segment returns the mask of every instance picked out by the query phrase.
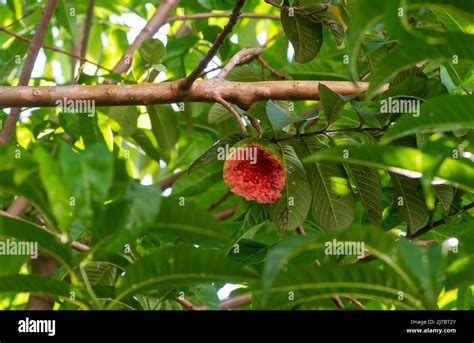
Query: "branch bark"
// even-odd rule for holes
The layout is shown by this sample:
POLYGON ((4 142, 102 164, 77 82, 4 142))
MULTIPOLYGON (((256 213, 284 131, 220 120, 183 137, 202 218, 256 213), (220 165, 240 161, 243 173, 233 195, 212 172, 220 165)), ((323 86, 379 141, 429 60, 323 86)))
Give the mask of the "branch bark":
MULTIPOLYGON (((48 26, 57 4, 57 0, 48 0, 45 6, 38 24, 36 28, 36 33, 29 47, 28 53, 21 72, 19 80, 19 86, 24 86, 28 85, 35 62, 47 31, 48 26)), ((9 115, 2 133, 0 137, 0 145, 8 143, 12 136, 21 112, 21 108, 12 108, 9 115)))
MULTIPOLYGON (((227 101, 246 109, 255 102, 263 100, 319 100, 318 84, 323 84, 341 95, 352 95, 360 93, 368 89, 370 83, 364 82, 353 83, 348 81, 276 81, 254 82, 234 82, 223 80, 211 79, 202 81, 196 81, 188 92, 182 94, 179 90, 179 84, 181 80, 164 83, 148 83, 128 85, 81 85, 52 87, 48 86, 31 87, 25 86, 20 87, 0 86, 0 108, 21 106, 26 107, 56 107, 59 101, 69 100, 76 101, 94 101, 96 106, 149 105, 182 102, 215 102, 216 95, 227 101)), ((379 91, 385 90, 388 86, 384 86, 379 91)))

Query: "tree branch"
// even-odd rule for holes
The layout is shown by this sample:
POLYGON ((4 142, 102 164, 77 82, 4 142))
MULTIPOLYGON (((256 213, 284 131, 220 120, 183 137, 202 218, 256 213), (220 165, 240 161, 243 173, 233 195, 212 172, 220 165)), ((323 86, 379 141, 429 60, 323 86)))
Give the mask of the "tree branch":
MULTIPOLYGON (((210 12, 212 13, 196 13, 185 15, 179 15, 170 17, 167 22, 170 23, 177 21, 182 21, 198 19, 218 18, 223 17, 229 17, 231 14, 231 12, 216 13, 210 12)), ((276 15, 269 14, 251 13, 241 13, 240 16, 242 18, 259 19, 263 19, 280 20, 280 16, 276 15)))
POLYGON ((236 4, 229 18, 229 21, 224 28, 217 37, 213 45, 209 50, 206 56, 202 59, 194 70, 181 83, 180 88, 182 91, 186 91, 190 89, 190 88, 199 76, 204 70, 212 59, 215 56, 227 37, 232 31, 238 19, 242 8, 246 0, 236 0, 236 4))
MULTIPOLYGON (((74 58, 83 61, 81 62, 86 62, 96 66, 97 67, 107 71, 107 72, 112 73, 112 70, 86 58, 79 55, 73 54, 72 53, 65 50, 60 49, 56 47, 45 44, 42 44, 42 47, 45 49, 63 54, 74 58)), ((0 26, 0 31, 5 33, 20 40, 24 41, 31 44, 32 40, 30 38, 20 35, 10 30, 3 26, 0 26)))
POLYGON ((86 20, 84 26, 84 31, 81 44, 80 57, 81 57, 80 61, 81 61, 79 68, 79 71, 81 71, 83 66, 85 57, 86 55, 90 32, 92 24, 93 14, 95 4, 95 0, 89 0, 87 11, 86 20))
POLYGON ((220 305, 221 310, 230 310, 235 308, 244 306, 252 303, 252 296, 249 292, 248 294, 244 294, 222 301, 220 305))
MULTIPOLYGON (((179 84, 181 80, 163 83, 149 83, 126 85, 81 85, 52 87, 48 86, 30 87, 26 86, 20 87, 0 86, 0 108, 21 106, 26 107, 56 107, 58 101, 62 101, 66 98, 75 101, 94 101, 96 106, 145 105, 184 102, 216 102, 216 96, 243 108, 247 108, 257 101, 266 100, 319 100, 318 84, 323 84, 341 95, 351 95, 358 94, 368 89, 370 83, 362 82, 354 83, 347 81, 276 81, 254 82, 233 82, 224 80, 210 79, 211 80, 195 81, 190 90, 184 94, 179 91, 179 84)), ((385 90, 389 86, 385 85, 379 91, 385 90)))
MULTIPOLYGON (((24 86, 28 85, 35 62, 47 31, 47 29, 57 3, 57 0, 48 0, 44 8, 39 22, 37 26, 35 35, 30 45, 19 79, 19 86, 24 86)), ((0 137, 0 144, 7 144, 10 140, 12 136, 21 112, 21 108, 12 108, 8 117, 3 131, 0 137)))
POLYGON ((246 129, 244 120, 233 106, 228 102, 221 97, 216 95, 215 100, 215 101, 219 103, 223 106, 230 112, 237 122, 240 128, 241 132, 245 135, 249 134, 248 133, 247 129, 246 129))
MULTIPOLYGON (((129 47, 125 53, 113 69, 113 73, 121 74, 127 71, 131 66, 132 61, 134 53, 141 45, 145 39, 152 37, 167 21, 170 15, 179 2, 179 0, 162 0, 156 11, 140 33, 135 39, 133 43, 129 47)), ((113 83, 113 81, 109 80, 108 81, 109 84, 113 83)))

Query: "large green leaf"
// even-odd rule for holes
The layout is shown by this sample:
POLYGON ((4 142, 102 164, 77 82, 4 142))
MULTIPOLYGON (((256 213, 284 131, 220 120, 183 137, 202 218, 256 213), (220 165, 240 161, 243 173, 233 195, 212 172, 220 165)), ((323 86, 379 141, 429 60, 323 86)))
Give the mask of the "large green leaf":
MULTIPOLYGON (((313 22, 295 11, 291 13, 287 10, 281 10, 281 20, 283 28, 295 51, 295 61, 299 63, 307 63, 314 59, 319 52, 321 48, 323 40, 322 29, 322 24, 313 22)), ((294 8, 299 6, 299 0, 296 0, 293 4, 294 8)))
MULTIPOLYGON (((410 177, 420 177, 423 171, 422 164, 430 161, 436 158, 436 156, 432 156, 413 148, 401 146, 371 145, 357 146, 359 145, 350 145, 346 146, 339 146, 323 150, 305 159, 304 162, 312 162, 320 160, 326 160, 372 166, 410 177)), ((442 180, 451 184, 456 185, 470 191, 474 191, 474 163, 466 159, 459 159, 447 158, 442 163, 436 173, 435 180, 442 180)))
POLYGON ((209 282, 233 282, 246 283, 255 280, 255 273, 245 269, 237 263, 226 257, 218 251, 214 250, 197 249, 189 245, 182 245, 180 246, 164 248, 157 252, 144 258, 127 268, 124 276, 119 281, 117 285, 117 300, 133 294, 139 294, 151 290, 176 288, 209 282))
POLYGON ((419 116, 403 115, 388 131, 383 138, 384 141, 391 141, 398 138, 421 131, 427 132, 474 128, 474 116, 471 109, 474 108, 474 96, 448 95, 443 95, 429 100, 421 106, 421 112, 419 116))
POLYGON ((229 241, 230 233, 225 229, 225 225, 216 221, 208 211, 191 203, 187 202, 185 198, 177 199, 165 198, 163 201, 160 213, 156 220, 151 226, 150 230, 161 236, 177 239, 176 238, 200 245, 222 245, 229 241))
MULTIPOLYGON (((316 223, 324 230, 341 230, 350 226, 355 218, 355 204, 352 191, 345 171, 341 164, 327 161, 320 161, 311 163, 306 165, 307 175, 311 185, 312 195, 312 201, 311 214, 316 223)), ((306 153, 308 155, 315 153, 317 148, 314 140, 305 139, 304 142, 306 153)))
POLYGON ((280 150, 285 166, 286 173, 285 178, 285 186, 283 190, 280 199, 268 206, 268 209, 272 219, 280 229, 289 230, 295 230, 305 220, 311 205, 311 191, 304 167, 292 147, 288 145, 280 145, 280 150))
POLYGON ((415 179, 393 173, 390 173, 395 189, 395 203, 399 213, 406 221, 411 234, 413 234, 427 224, 430 212, 425 203, 424 197, 422 193, 420 182, 415 179))
POLYGON ((394 305, 401 309, 424 309, 418 292, 405 284, 395 273, 389 270, 381 270, 375 265, 333 265, 327 268, 323 265, 320 269, 313 266, 303 266, 292 268, 278 275, 273 285, 265 295, 264 306, 276 309, 289 309, 321 299, 329 299, 334 296, 349 294, 359 299, 373 299, 385 303, 394 305), (400 294, 403 294, 403 300, 400 300, 400 294))
POLYGON ((85 150, 79 153, 75 153, 68 144, 62 144, 60 148, 58 157, 63 177, 64 183, 61 188, 67 185, 69 205, 72 197, 74 198, 74 206, 71 210, 75 211, 85 222, 88 225, 91 219, 101 208, 112 182, 113 172, 112 157, 105 144, 98 144, 90 146, 85 150))
POLYGON ((343 107, 344 107, 345 101, 341 96, 323 84, 320 83, 318 86, 318 90, 320 95, 322 108, 324 112, 328 125, 330 125, 337 121, 341 115, 343 107))
POLYGON ((357 190, 363 205, 372 224, 378 227, 382 221, 382 186, 380 176, 375 168, 361 165, 345 164, 347 172, 357 190))
POLYGON ((26 242, 37 243, 39 248, 43 251, 54 257, 66 267, 70 268, 75 265, 75 259, 69 246, 60 242, 53 234, 45 231, 40 227, 26 221, 19 219, 11 218, 13 217, 0 216, 0 236, 3 237, 12 238, 26 242))
POLYGON ((156 65, 160 63, 164 59, 166 52, 164 44, 159 39, 153 38, 146 38, 143 42, 139 49, 139 52, 146 63, 150 65, 156 65))
POLYGON ((148 114, 151 124, 154 135, 157 140, 159 145, 162 149, 167 150, 173 148, 179 139, 180 133, 179 129, 178 114, 173 111, 172 108, 166 105, 157 105, 155 106, 147 106, 148 114))
POLYGON ((0 276, 0 293, 25 293, 38 294, 63 297, 69 299, 72 291, 73 292, 76 300, 74 300, 79 302, 79 299, 83 297, 81 291, 66 283, 61 282, 57 280, 33 275, 9 275, 7 276, 0 276))
POLYGON ((227 146, 231 146, 233 145, 243 138, 243 135, 239 133, 240 134, 233 134, 224 138, 223 138, 218 141, 210 148, 197 159, 192 163, 188 170, 190 174, 195 171, 208 165, 213 162, 217 161, 219 155, 219 151, 227 146))

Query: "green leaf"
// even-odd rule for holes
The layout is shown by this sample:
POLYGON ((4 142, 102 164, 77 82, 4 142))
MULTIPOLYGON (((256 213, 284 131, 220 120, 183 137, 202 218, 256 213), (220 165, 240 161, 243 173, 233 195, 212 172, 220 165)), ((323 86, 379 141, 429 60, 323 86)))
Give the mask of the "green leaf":
POLYGON ((448 185, 436 185, 433 187, 435 195, 438 200, 442 205, 445 211, 449 211, 450 208, 453 201, 454 195, 454 188, 448 185))
POLYGON ((59 0, 55 14, 58 21, 67 31, 72 38, 77 33, 76 21, 77 7, 68 0, 59 0))
POLYGON ((429 217, 429 210, 426 206, 423 194, 422 194, 420 182, 417 180, 393 173, 390 173, 395 189, 395 202, 398 212, 407 223, 410 233, 413 234, 427 224, 429 217))
POLYGON ((380 176, 375 168, 359 165, 349 164, 345 164, 347 172, 357 190, 370 221, 374 226, 379 227, 382 221, 382 186, 380 176))
POLYGON ((143 42, 139 49, 139 51, 144 61, 149 65, 158 65, 164 58, 166 54, 166 49, 163 43, 159 39, 153 38, 146 38, 143 42))
POLYGON ((295 117, 290 116, 287 111, 286 111, 281 107, 272 101, 270 99, 266 104, 265 110, 269 121, 274 131, 278 131, 291 124, 302 120, 301 118, 295 117))
MULTIPOLYGON (((324 230, 341 230, 350 226, 355 218, 355 204, 352 191, 346 174, 341 164, 332 162, 322 161, 312 163, 306 165, 307 174, 310 181, 312 193, 312 201, 311 214, 316 223, 324 230)), ((306 154, 311 154, 317 151, 313 140, 303 140, 306 154)))
POLYGON ((71 210, 76 212, 85 222, 87 226, 94 215, 98 212, 102 206, 112 182, 113 172, 112 157, 105 144, 96 144, 79 153, 75 153, 68 144, 62 144, 59 150, 59 162, 65 183, 69 192, 68 196, 68 204, 73 196, 74 200, 74 206, 71 210))
POLYGON ((316 268, 312 265, 295 267, 278 275, 272 287, 264 294, 265 298, 264 304, 265 308, 269 307, 273 309, 289 309, 299 305, 307 304, 314 300, 329 299, 335 295, 342 295, 349 294, 359 299, 373 299, 388 304, 392 304, 402 309, 423 309, 420 298, 416 291, 407 286, 396 274, 389 270, 381 270, 375 265, 332 265, 326 269, 324 265, 320 268, 316 268), (404 301, 399 301, 399 295, 403 291, 404 301))
POLYGON ((342 110, 345 104, 345 100, 338 94, 323 84, 319 83, 318 88, 320 96, 322 108, 326 117, 326 120, 329 126, 330 125, 337 121, 341 117, 342 110))
POLYGON ((40 147, 33 151, 33 155, 39 165, 39 168, 41 181, 47 193, 48 198, 51 210, 56 220, 58 228, 62 231, 67 231, 73 220, 72 214, 73 209, 70 205, 70 190, 65 187, 66 181, 61 172, 61 167, 59 162, 53 159, 47 151, 40 147))
MULTIPOLYGON (((365 145, 363 146, 351 145, 346 146, 339 146, 320 151, 304 159, 305 163, 323 160, 352 163, 362 165, 372 166, 410 177, 420 177, 423 171, 422 164, 429 163, 437 157, 432 156, 413 148, 402 146, 378 145, 365 145)), ((443 180, 452 185, 461 187, 469 191, 474 191, 474 163, 466 159, 459 159, 447 158, 442 162, 437 171, 435 177, 435 181, 443 180)))
POLYGON ((225 148, 227 144, 227 146, 232 146, 243 138, 243 134, 237 133, 239 134, 233 134, 217 141, 215 144, 192 163, 188 170, 189 173, 191 173, 210 164, 211 163, 217 161, 220 149, 225 148))
POLYGON ((135 230, 147 227, 152 223, 160 211, 161 199, 161 187, 157 184, 146 186, 142 185, 138 182, 132 181, 128 190, 127 195, 129 202, 128 221, 126 227, 129 230, 135 230))
POLYGON ((109 110, 109 117, 117 122, 120 126, 120 134, 124 136, 132 136, 137 129, 138 109, 134 106, 124 106, 120 107, 111 107, 109 110))
MULTIPOLYGON (((295 61, 299 63, 307 63, 314 59, 320 51, 323 41, 322 28, 322 24, 318 23, 314 23, 295 11, 291 17, 289 10, 281 10, 281 20, 283 28, 295 51, 295 61)), ((294 8, 299 6, 299 0, 296 0, 293 4, 294 8)))
POLYGON ((118 282, 117 289, 117 299, 119 300, 133 294, 139 294, 150 290, 163 289, 167 289, 211 282, 225 282, 246 283, 255 280, 255 274, 242 268, 239 264, 226 257, 217 251, 213 250, 197 249, 192 246, 186 245, 170 247, 162 249, 156 253, 149 255, 127 268, 124 277, 118 282))
POLYGON ((73 256, 71 248, 65 244, 62 243, 51 234, 45 231, 40 227, 23 220, 10 217, 0 216, 0 236, 5 237, 14 238, 21 241, 28 242, 37 243, 39 248, 43 251, 56 258, 65 267, 70 268, 75 264, 75 260, 73 256))
POLYGON ((69 298, 72 287, 68 284, 53 279, 32 275, 16 275, 0 276, 0 293, 24 293, 39 294, 55 296, 60 296, 69 298))
POLYGON ((140 146, 149 158, 150 158, 158 162, 160 161, 160 153, 151 140, 147 134, 148 130, 141 129, 137 129, 132 136, 133 140, 140 146))
MULTIPOLYGON (((208 119, 209 123, 218 123, 223 121, 227 119, 233 119, 233 117, 229 111, 224 107, 216 102, 211 108, 208 114, 208 119)), ((233 106, 237 111, 240 114, 244 116, 245 112, 237 106, 233 106)))
POLYGON ((414 35, 404 39, 401 43, 396 46, 378 63, 376 68, 370 79, 369 97, 373 96, 378 88, 384 83, 388 81, 399 72, 413 66, 422 61, 439 59, 443 61, 450 60, 455 56, 462 60, 474 60, 474 39, 473 35, 455 32, 434 33, 432 37, 416 38, 414 35))
POLYGON ((295 230, 306 218, 311 205, 311 192, 309 183, 303 166, 297 155, 292 147, 288 145, 280 145, 280 149, 283 159, 286 171, 285 180, 285 186, 283 190, 280 199, 274 203, 268 205, 268 210, 272 219, 279 228, 285 230, 295 230))
POLYGON ((471 110, 474 106, 474 96, 452 95, 446 95, 434 98, 422 104, 420 115, 416 117, 408 115, 403 116, 388 130, 382 139, 386 142, 418 132, 425 132, 444 131, 469 128, 474 127, 474 117, 471 110))
POLYGON ((167 150, 173 148, 179 139, 180 134, 179 127, 178 114, 172 110, 170 106, 164 105, 156 105, 154 106, 147 106, 148 114, 152 126, 152 130, 157 140, 159 145, 162 149, 167 150))
POLYGON ((400 238, 400 263, 415 276, 418 283, 423 291, 424 303, 428 305, 432 309, 437 309, 437 299, 442 287, 443 278, 442 271, 444 264, 444 256, 441 246, 422 248, 404 238, 400 238))
POLYGON ((253 66, 249 65, 244 65, 242 66, 238 66, 232 69, 229 74, 224 78, 229 81, 240 82, 255 82, 262 81, 262 71, 257 68, 253 66))
POLYGON ((209 212, 205 209, 186 202, 185 198, 184 199, 176 199, 164 198, 159 215, 155 221, 151 226, 150 230, 159 235, 166 237, 170 237, 174 239, 178 238, 192 244, 207 245, 222 245, 229 241, 230 234, 225 229, 225 225, 215 220, 209 212))
POLYGON ((457 259, 449 265, 446 269, 446 290, 450 290, 462 287, 471 287, 474 283, 474 255, 470 255, 457 259))

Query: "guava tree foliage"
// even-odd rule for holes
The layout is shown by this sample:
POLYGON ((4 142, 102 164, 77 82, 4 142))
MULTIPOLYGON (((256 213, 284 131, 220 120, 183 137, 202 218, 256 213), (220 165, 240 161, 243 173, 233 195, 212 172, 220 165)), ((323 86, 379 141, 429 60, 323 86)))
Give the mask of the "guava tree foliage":
POLYGON ((2 124, 0 152, 0 308, 109 309, 472 309, 474 305, 474 95, 474 2, 465 0, 264 0, 114 0, 75 1, 71 0, 0 0, 0 117, 2 124), (38 257, 13 251, 21 242, 39 245, 38 257), (238 285, 225 300, 217 294, 226 284, 238 285))

